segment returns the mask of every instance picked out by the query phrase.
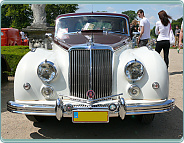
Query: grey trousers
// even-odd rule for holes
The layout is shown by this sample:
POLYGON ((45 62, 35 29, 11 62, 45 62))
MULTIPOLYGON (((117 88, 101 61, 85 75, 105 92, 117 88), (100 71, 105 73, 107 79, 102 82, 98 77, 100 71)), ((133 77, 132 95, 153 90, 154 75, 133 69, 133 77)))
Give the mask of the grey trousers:
POLYGON ((139 47, 146 46, 147 42, 148 44, 148 39, 142 39, 144 40, 140 40, 139 43, 139 47))

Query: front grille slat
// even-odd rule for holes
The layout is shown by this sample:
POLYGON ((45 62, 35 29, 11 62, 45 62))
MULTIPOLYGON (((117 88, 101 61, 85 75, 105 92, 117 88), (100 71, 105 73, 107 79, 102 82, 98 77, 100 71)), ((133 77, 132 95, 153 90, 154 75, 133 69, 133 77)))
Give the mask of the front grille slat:
POLYGON ((69 52, 70 56, 70 92, 71 96, 73 96, 81 98, 88 99, 87 95, 86 97, 86 92, 89 90, 93 90, 95 93, 95 97, 94 99, 110 96, 112 92, 112 51, 110 50, 98 50, 92 49, 91 51, 86 49, 85 50, 79 49, 74 49, 69 52), (90 62, 90 58, 91 56, 91 60, 90 62), (90 78, 90 74, 91 72, 91 76, 90 78))

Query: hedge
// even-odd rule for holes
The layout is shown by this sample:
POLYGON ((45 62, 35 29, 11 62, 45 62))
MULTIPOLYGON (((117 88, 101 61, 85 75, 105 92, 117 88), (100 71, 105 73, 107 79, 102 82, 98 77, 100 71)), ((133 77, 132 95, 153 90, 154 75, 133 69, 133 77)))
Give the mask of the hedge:
POLYGON ((16 69, 17 66, 19 62, 24 55, 30 51, 29 46, 1 46, 1 54, 4 55, 4 56, 8 63, 11 69, 11 72, 7 73, 9 74, 7 75, 14 76, 16 69))

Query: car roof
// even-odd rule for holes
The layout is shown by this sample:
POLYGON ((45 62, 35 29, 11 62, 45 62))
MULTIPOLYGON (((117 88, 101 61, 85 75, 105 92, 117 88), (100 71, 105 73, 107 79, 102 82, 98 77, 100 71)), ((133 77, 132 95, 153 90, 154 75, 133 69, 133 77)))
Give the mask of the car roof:
POLYGON ((11 28, 1 28, 1 31, 3 31, 11 29, 17 30, 19 29, 11 28))

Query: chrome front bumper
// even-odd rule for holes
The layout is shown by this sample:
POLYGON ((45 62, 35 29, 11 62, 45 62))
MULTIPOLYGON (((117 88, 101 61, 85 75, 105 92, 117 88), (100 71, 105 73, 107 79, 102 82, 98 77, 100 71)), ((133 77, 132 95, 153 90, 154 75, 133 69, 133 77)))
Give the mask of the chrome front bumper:
POLYGON ((124 120, 125 115, 130 115, 151 114, 168 112, 174 109, 175 105, 175 99, 165 100, 142 102, 144 100, 133 100, 133 102, 130 102, 126 101, 122 98, 121 98, 117 100, 99 101, 92 103, 91 102, 87 103, 80 102, 76 101, 66 100, 62 100, 59 98, 55 101, 48 101, 44 104, 44 100, 41 104, 40 101, 28 102, 20 102, 8 101, 7 106, 7 110, 13 113, 17 113, 29 115, 53 116, 56 116, 59 121, 62 117, 72 117, 72 112, 75 111, 108 111, 109 117, 116 117, 120 116, 122 120, 123 118, 124 120), (112 111, 108 108, 110 104, 115 104, 117 108, 116 110, 112 111))

